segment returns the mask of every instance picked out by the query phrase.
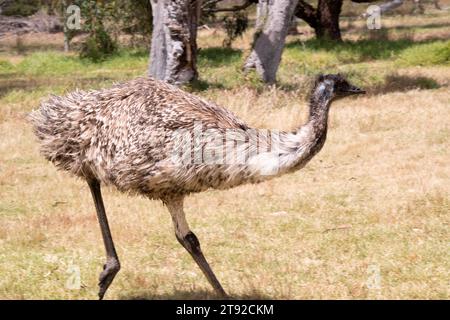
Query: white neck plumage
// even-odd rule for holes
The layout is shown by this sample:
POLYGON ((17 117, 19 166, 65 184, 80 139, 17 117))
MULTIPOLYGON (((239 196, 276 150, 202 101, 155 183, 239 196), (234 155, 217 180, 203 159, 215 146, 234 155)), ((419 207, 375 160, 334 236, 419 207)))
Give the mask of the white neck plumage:
POLYGON ((276 176, 302 168, 309 160, 320 151, 326 139, 328 124, 328 117, 329 107, 332 99, 331 94, 327 94, 325 87, 319 86, 312 95, 310 103, 310 112, 308 121, 295 132, 291 133, 284 132, 278 133, 271 131, 271 151, 259 153, 249 158, 248 164, 250 169, 256 174, 269 178, 274 175, 276 176))

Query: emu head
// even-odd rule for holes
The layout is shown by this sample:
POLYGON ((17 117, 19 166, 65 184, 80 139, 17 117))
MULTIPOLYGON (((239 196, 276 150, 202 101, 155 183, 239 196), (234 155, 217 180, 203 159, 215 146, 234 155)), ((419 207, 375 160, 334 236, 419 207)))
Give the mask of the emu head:
POLYGON ((347 81, 343 75, 339 74, 330 74, 324 75, 320 74, 317 78, 314 86, 313 95, 317 99, 322 100, 320 99, 326 98, 332 100, 345 97, 350 95, 361 94, 367 93, 358 87, 353 85, 347 81))

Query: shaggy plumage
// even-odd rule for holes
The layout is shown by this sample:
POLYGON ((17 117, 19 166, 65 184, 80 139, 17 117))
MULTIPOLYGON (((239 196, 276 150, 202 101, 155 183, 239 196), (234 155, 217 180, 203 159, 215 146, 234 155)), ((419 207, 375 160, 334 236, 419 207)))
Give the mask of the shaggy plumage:
MULTIPOLYGON (((362 91, 351 85, 341 75, 326 75, 318 78, 312 92, 310 106, 310 115, 307 123, 294 132, 279 132, 251 128, 228 110, 181 90, 175 86, 150 78, 139 78, 98 91, 76 91, 63 97, 53 96, 30 115, 36 136, 40 139, 42 154, 59 168, 87 180, 96 201, 100 222, 106 218, 102 204, 99 186, 95 182, 114 185, 122 191, 142 194, 150 198, 164 200, 173 217, 177 238, 192 255, 218 293, 224 293, 201 254, 197 240, 185 222, 182 201, 185 195, 211 188, 225 189, 245 183, 256 183, 301 168, 322 148, 326 138, 329 106, 333 99, 362 91)), ((107 249, 109 259, 113 257, 118 269, 118 260, 114 250, 107 249)), ((112 280, 101 286, 101 298, 112 280)), ((101 230, 110 231, 106 223, 101 230)), ((105 246, 109 242, 106 235, 105 246)))

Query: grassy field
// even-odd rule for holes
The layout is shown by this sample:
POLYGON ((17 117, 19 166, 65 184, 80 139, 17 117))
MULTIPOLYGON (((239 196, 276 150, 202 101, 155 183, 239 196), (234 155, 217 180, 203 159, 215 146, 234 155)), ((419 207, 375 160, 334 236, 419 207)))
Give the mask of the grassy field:
MULTIPOLYGON (((223 31, 213 29, 200 31, 199 82, 187 89, 229 108, 253 126, 291 130, 307 118, 306 98, 312 76, 319 72, 344 72, 354 82, 369 90, 366 96, 336 102, 331 110, 330 129, 325 147, 304 170, 258 185, 246 185, 227 191, 210 191, 189 197, 186 204, 188 220, 201 241, 204 252, 227 292, 236 298, 312 299, 450 299, 450 293, 450 49, 449 12, 430 11, 427 15, 383 18, 385 30, 369 33, 364 29, 364 21, 343 21, 345 42, 336 46, 311 39, 311 31, 303 25, 298 29, 304 34, 289 37, 279 73, 279 85, 265 88, 253 75, 243 75, 239 69, 249 48, 250 31, 230 49, 222 49, 223 31)), ((81 60, 74 54, 61 53, 62 35, 34 35, 0 39, 0 299, 96 299, 97 279, 104 260, 103 246, 94 207, 86 184, 55 169, 39 156, 37 143, 24 117, 51 93, 60 94, 78 88, 99 88, 146 73, 148 53, 144 50, 122 49, 120 53, 100 63, 81 60), (80 273, 80 286, 70 284, 78 269, 80 273)), ((105 189, 104 197, 122 268, 106 297, 112 299, 214 298, 212 291, 198 268, 174 237, 169 213, 159 202, 123 195, 112 189, 105 189)))

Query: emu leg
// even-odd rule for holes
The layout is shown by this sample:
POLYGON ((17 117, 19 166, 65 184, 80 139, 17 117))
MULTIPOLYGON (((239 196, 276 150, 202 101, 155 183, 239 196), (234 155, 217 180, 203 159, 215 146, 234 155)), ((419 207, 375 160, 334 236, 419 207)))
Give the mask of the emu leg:
POLYGON ((99 291, 98 295, 100 300, 102 300, 107 290, 120 268, 120 264, 114 245, 107 219, 101 193, 100 183, 96 180, 88 180, 88 184, 90 188, 92 196, 93 197, 99 222, 105 247, 106 251, 106 262, 103 267, 103 270, 99 277, 99 291))
POLYGON ((177 239, 184 248, 188 251, 203 273, 217 294, 222 297, 226 298, 227 295, 212 270, 202 252, 200 247, 200 243, 194 233, 190 230, 186 220, 183 208, 183 199, 172 200, 165 202, 171 214, 175 230, 175 234, 177 239))

